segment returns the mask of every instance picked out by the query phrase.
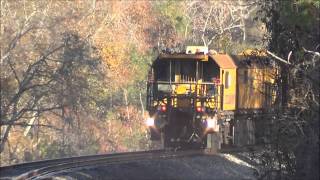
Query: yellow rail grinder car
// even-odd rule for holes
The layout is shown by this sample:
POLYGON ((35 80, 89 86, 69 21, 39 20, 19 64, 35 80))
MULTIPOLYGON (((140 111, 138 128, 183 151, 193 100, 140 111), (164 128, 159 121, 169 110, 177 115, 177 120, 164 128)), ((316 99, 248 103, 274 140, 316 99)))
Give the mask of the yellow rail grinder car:
POLYGON ((239 121, 241 116, 249 112, 259 111, 270 108, 274 102, 275 98, 275 79, 277 75, 277 68, 271 64, 269 59, 264 53, 253 51, 246 51, 239 55, 233 55, 213 53, 205 47, 195 46, 187 47, 186 53, 174 53, 176 54, 163 53, 154 61, 149 73, 149 77, 147 85, 147 109, 150 115, 147 119, 147 123, 150 128, 151 136, 151 140, 160 141, 164 147, 192 147, 218 149, 222 146, 229 146, 249 144, 254 142, 252 131, 253 123, 246 120, 239 121))

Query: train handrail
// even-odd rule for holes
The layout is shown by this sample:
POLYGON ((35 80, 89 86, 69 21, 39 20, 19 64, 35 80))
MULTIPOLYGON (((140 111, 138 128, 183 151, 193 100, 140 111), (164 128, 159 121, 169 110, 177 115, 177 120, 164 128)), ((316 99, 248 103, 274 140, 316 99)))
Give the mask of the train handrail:
MULTIPOLYGON (((154 105, 152 105, 155 99, 157 101, 162 100, 165 98, 169 99, 180 98, 186 98, 197 99, 203 101, 213 101, 215 104, 215 108, 218 108, 219 102, 220 99, 218 98, 221 90, 219 87, 222 88, 221 84, 219 84, 211 82, 202 82, 190 81, 178 82, 158 81, 148 81, 147 88, 148 86, 147 101, 147 109, 152 108, 150 109, 154 108, 154 105), (176 93, 172 87, 172 86, 176 86, 174 85, 189 85, 189 89, 187 89, 186 94, 180 94, 176 93), (168 88, 168 91, 160 91, 156 88, 154 87, 158 85, 170 85, 170 88, 168 88), (204 86, 210 86, 214 87, 210 93, 210 88, 207 88, 204 86), (194 88, 193 90, 191 89, 194 88)), ((191 102, 195 102, 197 101, 193 101, 191 102)))
POLYGON ((170 84, 168 85, 172 84, 175 85, 179 84, 177 85, 182 84, 188 84, 203 85, 214 85, 219 86, 220 84, 208 82, 198 82, 192 81, 180 82, 176 82, 160 81, 148 81, 148 83, 159 84, 170 84))

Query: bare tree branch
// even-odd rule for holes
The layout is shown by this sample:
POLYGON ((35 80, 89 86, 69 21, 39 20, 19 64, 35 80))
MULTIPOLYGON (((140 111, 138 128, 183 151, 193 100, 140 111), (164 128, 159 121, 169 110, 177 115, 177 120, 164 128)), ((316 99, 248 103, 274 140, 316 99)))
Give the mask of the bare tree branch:
POLYGON ((281 58, 268 50, 267 51, 266 50, 267 54, 271 55, 273 57, 283 63, 291 65, 291 63, 290 63, 282 58, 281 58))
POLYGON ((302 47, 304 51, 304 52, 312 54, 316 56, 320 57, 320 52, 312 51, 308 50, 303 47, 302 47))
POLYGON ((202 38, 201 38, 204 44, 204 46, 207 46, 207 44, 204 38, 204 37, 206 30, 209 18, 210 18, 213 7, 214 6, 211 6, 208 14, 204 25, 203 27, 202 38))

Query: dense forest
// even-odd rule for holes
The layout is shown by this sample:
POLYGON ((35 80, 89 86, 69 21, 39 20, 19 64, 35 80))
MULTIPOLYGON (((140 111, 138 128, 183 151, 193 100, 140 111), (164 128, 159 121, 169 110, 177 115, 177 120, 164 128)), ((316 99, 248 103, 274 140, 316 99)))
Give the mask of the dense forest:
POLYGON ((256 176, 262 179, 290 179, 294 178, 319 179, 319 112, 320 4, 320 0, 231 0, 199 1, 193 0, 173 1, 100 1, 96 0, 86 1, 82 0, 68 1, 21 1, 1 0, 1 69, 0 73, 1 87, 1 138, 0 147, 1 165, 17 163, 27 161, 98 153, 132 151, 150 149, 149 134, 144 124, 145 110, 146 79, 149 67, 159 52, 167 48, 183 49, 186 45, 203 45, 222 53, 239 53, 247 49, 268 49, 281 64, 281 75, 278 80, 280 100, 276 103, 279 109, 276 118, 270 119, 269 125, 272 132, 264 153, 258 155, 261 160, 262 171, 256 176))

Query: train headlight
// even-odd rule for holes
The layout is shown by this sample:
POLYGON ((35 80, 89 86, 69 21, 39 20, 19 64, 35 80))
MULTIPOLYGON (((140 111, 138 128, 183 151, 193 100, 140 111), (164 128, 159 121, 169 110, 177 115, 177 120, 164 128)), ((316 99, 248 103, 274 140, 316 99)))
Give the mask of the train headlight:
POLYGON ((208 117, 207 120, 207 128, 210 129, 215 129, 217 126, 217 117, 215 116, 213 117, 208 117))
POLYGON ((149 117, 148 119, 147 117, 146 124, 148 127, 154 126, 154 118, 149 117))
POLYGON ((219 130, 218 120, 216 116, 215 116, 211 118, 208 118, 207 121, 207 130, 212 130, 218 132, 219 130))
POLYGON ((213 119, 209 118, 211 119, 207 119, 207 128, 209 129, 213 129, 215 127, 215 123, 216 123, 215 119, 211 118, 213 119))

